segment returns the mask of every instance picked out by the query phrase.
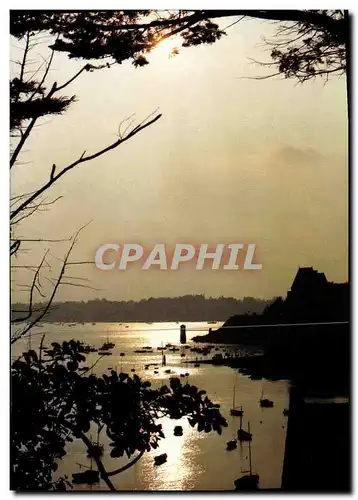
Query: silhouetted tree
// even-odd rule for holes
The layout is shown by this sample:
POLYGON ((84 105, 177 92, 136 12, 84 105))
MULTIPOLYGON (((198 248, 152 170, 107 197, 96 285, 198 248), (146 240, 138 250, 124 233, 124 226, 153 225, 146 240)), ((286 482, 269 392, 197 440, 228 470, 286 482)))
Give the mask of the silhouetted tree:
POLYGON ((212 403, 204 392, 189 384, 182 385, 179 379, 171 377, 169 386, 152 389, 150 382, 143 381, 136 375, 118 374, 112 370, 110 375, 87 375, 91 368, 84 372, 78 369, 86 361, 85 346, 80 342, 72 340, 61 344, 53 342, 51 348, 44 350, 41 341, 39 353, 31 350, 12 363, 12 439, 11 443, 12 461, 11 488, 20 491, 63 490, 72 485, 67 477, 53 481, 52 476, 58 467, 57 462, 65 456, 67 445, 75 439, 81 439, 89 455, 93 458, 100 474, 110 490, 116 491, 110 478, 133 466, 145 452, 158 448, 160 440, 165 437, 160 420, 164 416, 174 419, 188 418, 190 425, 199 431, 208 433, 213 430, 221 434, 223 426, 227 426, 226 420, 222 417, 217 406, 212 403), (93 443, 87 434, 93 426, 97 429, 99 437, 104 432, 110 440, 111 457, 115 459, 126 455, 129 461, 125 466, 116 467, 111 471, 106 470, 101 459, 103 450, 99 443, 93 443))
MULTIPOLYGON (((62 167, 58 167, 55 162, 49 165, 48 177, 40 186, 30 193, 24 193, 11 197, 10 218, 10 256, 18 257, 23 242, 57 243, 61 241, 69 241, 69 250, 65 254, 57 274, 49 276, 51 267, 49 260, 49 252, 45 253, 38 264, 33 266, 21 266, 18 261, 12 264, 13 272, 24 267, 33 274, 32 279, 25 285, 28 290, 28 307, 12 321, 18 327, 12 336, 12 342, 27 334, 35 324, 47 315, 59 286, 74 286, 77 282, 66 275, 70 263, 68 259, 80 232, 67 239, 25 239, 17 235, 17 227, 34 214, 55 204, 60 198, 48 200, 47 195, 53 185, 69 172, 78 166, 91 161, 115 149, 157 121, 161 115, 154 112, 137 125, 126 122, 124 127, 120 126, 116 140, 96 152, 84 151, 79 157, 62 167), (52 286, 47 303, 39 308, 34 308, 35 294, 39 295, 41 299, 45 298, 41 277, 45 272, 47 280, 52 286), (24 327, 23 321, 28 322, 24 327)), ((10 169, 16 168, 19 163, 19 159, 29 138, 35 127, 43 117, 64 114, 76 100, 75 96, 65 96, 62 92, 84 73, 102 69, 103 65, 95 65, 87 63, 67 81, 62 83, 55 82, 49 86, 48 79, 55 53, 53 49, 48 57, 35 70, 32 65, 36 61, 32 60, 31 54, 38 43, 43 43, 37 38, 38 31, 29 17, 20 11, 14 11, 11 17, 10 32, 23 43, 23 54, 20 61, 13 61, 13 77, 10 82, 10 130, 12 138, 11 142, 10 169)), ((71 262, 71 266, 84 263, 71 262)))
MULTIPOLYGON (((164 436, 159 419, 164 416, 175 419, 187 416, 191 425, 202 431, 220 430, 226 424, 217 407, 195 387, 188 384, 182 386, 179 379, 170 379, 170 387, 164 386, 160 390, 150 389, 150 383, 141 381, 139 377, 114 373, 97 377, 79 369, 86 359, 84 346, 76 341, 53 343, 50 349, 43 349, 43 338, 38 353, 31 349, 11 364, 11 457, 12 461, 11 482, 12 489, 23 491, 63 490, 72 485, 66 477, 53 481, 53 474, 58 468, 57 461, 66 455, 68 443, 76 439, 81 439, 93 459, 102 478, 110 489, 116 491, 110 477, 122 472, 136 463, 146 451, 157 448, 160 440, 164 436), (111 442, 111 458, 127 455, 128 464, 110 471, 106 470, 101 459, 101 447, 92 443, 88 433, 92 425, 97 427, 98 435, 105 431, 111 442)), ((36 27, 29 18, 19 13, 11 15, 11 32, 24 42, 23 59, 19 61, 17 75, 10 81, 10 126, 13 142, 9 168, 15 167, 26 142, 40 118, 65 113, 76 98, 64 96, 60 93, 83 73, 101 69, 102 65, 87 64, 65 83, 46 85, 54 54, 53 49, 49 58, 29 77, 26 70, 30 53, 36 42, 36 27)), ((150 116, 137 126, 129 124, 113 143, 94 153, 85 152, 67 166, 60 168, 54 163, 49 168, 48 179, 37 190, 12 197, 10 216, 12 235, 10 245, 10 256, 17 256, 23 239, 16 237, 16 226, 45 205, 52 205, 56 200, 47 202, 42 197, 62 176, 80 164, 90 161, 116 148, 159 119, 160 114, 150 116)), ((42 297, 40 274, 44 267, 49 268, 45 254, 38 266, 28 266, 35 274, 29 286, 29 301, 26 308, 11 322, 19 329, 12 331, 11 343, 15 343, 31 331, 38 321, 47 315, 59 286, 72 284, 66 273, 69 257, 78 236, 78 231, 71 241, 57 277, 49 280, 54 285, 49 300, 37 308, 34 301, 36 292, 42 297)), ((41 240, 27 239, 34 242, 41 240)), ((61 240, 45 240, 55 242, 61 240)))
POLYGON ((338 10, 293 10, 241 10, 155 11, 151 10, 129 11, 82 12, 40 11, 13 11, 11 15, 12 34, 17 37, 24 37, 29 30, 33 32, 47 31, 56 37, 51 46, 54 50, 66 52, 70 58, 93 60, 101 60, 108 65, 130 59, 135 66, 143 66, 149 63, 146 56, 161 40, 180 34, 182 47, 186 47, 213 43, 227 34, 226 29, 220 29, 214 19, 235 17, 233 25, 245 18, 254 18, 278 21, 277 35, 275 39, 267 42, 272 48, 271 52, 272 62, 277 68, 276 74, 282 74, 288 78, 296 78, 302 82, 317 76, 327 76, 333 73, 343 74, 347 68, 347 52, 349 41, 349 20, 348 11, 338 10))
MULTIPOLYGON (((10 126, 13 142, 9 168, 15 166, 29 136, 41 118, 65 113, 77 97, 62 94, 82 73, 99 70, 130 59, 135 67, 148 65, 146 56, 159 42, 175 35, 181 35, 183 47, 214 43, 227 33, 213 20, 234 16, 234 24, 247 17, 279 21, 278 38, 274 41, 271 56, 280 74, 305 81, 314 77, 346 72, 348 63, 349 19, 346 12, 335 10, 297 10, 283 11, 247 10, 225 11, 141 11, 67 12, 55 11, 11 11, 10 34, 24 42, 23 57, 18 66, 18 73, 10 80, 10 126), (69 57, 87 61, 83 67, 66 82, 47 85, 48 76, 55 51, 67 53, 69 57), (26 68, 35 37, 44 31, 52 36, 50 57, 28 78, 26 68)), ((113 373, 99 377, 78 371, 79 364, 85 362, 84 349, 80 343, 73 341, 61 344, 53 343, 48 352, 30 350, 12 364, 12 488, 20 490, 65 489, 65 478, 53 483, 52 476, 57 467, 57 460, 66 455, 66 444, 76 438, 81 439, 95 461, 102 478, 110 489, 114 489, 110 477, 133 465, 145 452, 156 447, 163 434, 157 418, 164 415, 174 418, 189 417, 190 423, 201 431, 220 430, 226 423, 216 407, 196 388, 187 384, 182 386, 179 380, 171 379, 170 386, 155 390, 135 376, 113 373), (92 425, 97 426, 99 432, 105 430, 111 441, 113 459, 126 454, 131 461, 126 466, 109 472, 105 470, 99 452, 87 435, 92 425)), ((80 157, 61 169, 54 162, 49 168, 48 179, 35 192, 22 194, 12 199, 10 217, 13 234, 10 244, 10 255, 16 255, 21 247, 21 238, 16 238, 16 225, 50 202, 43 199, 43 195, 65 174, 82 163, 90 161, 114 149, 159 119, 160 114, 150 116, 140 124, 120 134, 116 141, 94 153, 83 152, 80 157)), ((34 270, 34 278, 30 287, 30 308, 24 312, 28 325, 13 341, 19 340, 46 313, 66 270, 67 254, 48 303, 34 319, 32 304, 34 291, 41 289, 39 274, 45 259, 34 270)))

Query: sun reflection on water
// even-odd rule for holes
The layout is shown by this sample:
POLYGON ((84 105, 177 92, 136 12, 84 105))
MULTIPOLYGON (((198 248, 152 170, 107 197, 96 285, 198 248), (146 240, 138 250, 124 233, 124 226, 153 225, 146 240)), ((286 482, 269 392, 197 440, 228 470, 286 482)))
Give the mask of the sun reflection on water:
POLYGON ((143 461, 143 469, 145 473, 147 485, 146 489, 151 490, 192 490, 199 475, 203 473, 204 469, 196 459, 200 452, 200 448, 198 444, 198 433, 191 427, 186 419, 173 422, 168 419, 163 419, 163 427, 165 432, 165 438, 160 445, 160 451, 157 450, 146 455, 143 461), (162 465, 157 467, 153 467, 154 456, 167 452, 168 457, 167 462, 162 465), (174 427, 179 424, 183 426, 183 436, 173 436, 174 427))
MULTIPOLYGON (((210 398, 221 405, 220 411, 228 420, 228 427, 223 429, 223 434, 199 432, 191 427, 186 418, 179 420, 161 419, 165 436, 158 449, 144 454, 140 461, 122 473, 113 477, 113 482, 118 491, 189 491, 232 491, 234 482, 248 467, 248 450, 245 444, 232 452, 226 452, 226 442, 235 437, 239 421, 229 415, 233 396, 234 374, 236 379, 237 403, 245 408, 244 426, 249 420, 253 431, 252 452, 253 468, 260 476, 260 488, 275 488, 280 487, 286 427, 285 417, 281 414, 288 402, 286 381, 274 382, 252 380, 240 374, 236 374, 228 367, 214 367, 203 363, 198 367, 186 363, 181 356, 182 348, 179 344, 181 323, 125 324, 78 325, 75 329, 61 325, 46 325, 46 342, 69 340, 78 336, 91 345, 98 347, 106 340, 108 330, 110 339, 116 344, 111 356, 107 356, 94 366, 93 373, 100 375, 113 368, 128 373, 134 368, 136 374, 152 383, 153 389, 169 383, 169 378, 188 372, 189 376, 181 379, 183 384, 188 382, 206 390, 210 398), (264 383, 266 396, 275 401, 275 407, 266 411, 257 405, 264 383), (173 353, 166 350, 166 367, 161 367, 161 352, 156 349, 163 344, 179 345, 180 351, 173 353), (154 456, 167 453, 167 462, 159 466, 154 466, 154 456), (152 345, 154 354, 135 354, 135 349, 152 345), (177 424, 183 426, 183 436, 174 436, 174 428, 177 424), (157 374, 154 373, 153 363, 158 363, 157 374), (125 357, 120 357, 121 352, 125 353, 125 357), (149 368, 145 368, 148 363, 152 363, 149 368)), ((80 471, 79 464, 90 465, 82 442, 76 439, 69 447, 67 456, 59 463, 58 476, 80 471)), ((108 471, 128 464, 127 456, 116 460, 110 457, 109 440, 104 433, 102 439, 105 447, 103 462, 108 471)), ((189 346, 193 336, 204 333, 209 327, 208 323, 187 323, 187 337, 189 346)), ((12 356, 20 355, 26 348, 26 339, 14 346, 12 356)), ((97 491, 108 491, 105 483, 101 481, 90 489, 97 491)), ((90 353, 86 362, 90 365, 98 360, 98 353, 90 353)), ((88 490, 88 485, 76 485, 76 490, 88 490)), ((186 349, 189 360, 198 354, 186 349)), ((34 334, 33 345, 39 342, 40 336, 34 334)), ((38 329, 41 336, 44 329, 38 329)), ((95 436, 95 428, 91 433, 95 436)))

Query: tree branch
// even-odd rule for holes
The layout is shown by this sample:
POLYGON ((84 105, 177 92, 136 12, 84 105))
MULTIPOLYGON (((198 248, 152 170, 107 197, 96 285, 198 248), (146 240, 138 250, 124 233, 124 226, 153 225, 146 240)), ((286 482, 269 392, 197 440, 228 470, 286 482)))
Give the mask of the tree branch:
POLYGON ((76 242, 77 238, 79 234, 86 226, 82 226, 74 235, 73 240, 67 252, 62 265, 59 275, 57 279, 50 297, 42 313, 36 318, 29 322, 29 324, 18 334, 14 336, 11 340, 11 344, 13 344, 17 341, 22 337, 46 315, 50 308, 56 294, 57 290, 61 283, 61 281, 66 269, 68 259, 76 242))
POLYGON ((202 20, 238 16, 242 16, 270 20, 300 22, 308 22, 322 28, 335 29, 339 24, 342 25, 341 20, 332 18, 316 11, 300 10, 291 9, 293 10, 205 10, 195 11, 182 17, 178 16, 174 18, 154 20, 148 23, 128 24, 123 24, 119 26, 108 26, 94 23, 94 26, 104 31, 118 31, 135 30, 143 28, 165 27, 169 27, 184 23, 188 21, 193 21, 197 22, 202 20))
POLYGON ((145 451, 146 450, 142 450, 133 460, 124 466, 115 470, 111 471, 112 472, 107 472, 107 476, 111 476, 116 475, 128 469, 138 462, 139 460, 143 455, 145 451))
POLYGON ((37 279, 38 281, 39 274, 46 257, 48 250, 43 257, 38 267, 34 276, 30 290, 29 307, 27 315, 10 321, 13 324, 20 323, 25 321, 31 317, 33 313, 33 297, 34 291, 36 284, 37 279))
MULTIPOLYGON (((96 463, 98 470, 100 473, 101 477, 107 485, 110 490, 115 492, 117 491, 113 484, 109 478, 106 470, 101 460, 95 452, 92 455, 96 463)), ((75 426, 66 420, 64 420, 62 424, 73 432, 79 435, 79 436, 87 447, 88 451, 92 451, 93 447, 91 440, 81 431, 79 434, 75 426)))
POLYGON ((26 200, 16 209, 12 212, 10 216, 10 220, 12 220, 23 210, 39 196, 47 190, 53 184, 68 171, 72 169, 78 165, 92 160, 116 148, 124 142, 128 140, 139 132, 143 130, 156 122, 162 115, 160 114, 155 117, 146 123, 143 122, 132 130, 127 136, 120 138, 112 144, 93 154, 85 157, 84 154, 77 160, 63 169, 57 174, 50 178, 48 182, 46 183, 26 200))

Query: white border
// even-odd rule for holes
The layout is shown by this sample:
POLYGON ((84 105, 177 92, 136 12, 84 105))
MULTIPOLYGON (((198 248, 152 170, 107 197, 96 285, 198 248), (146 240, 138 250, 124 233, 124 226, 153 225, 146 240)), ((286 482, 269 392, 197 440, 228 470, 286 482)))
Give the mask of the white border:
MULTIPOLYGON (((0 212, 1 230, 4 243, 1 247, 1 255, 3 264, 1 274, 1 316, 2 324, 0 352, 2 358, 0 365, 2 370, 1 385, 2 410, 0 414, 3 444, 2 448, 0 465, 1 477, 0 485, 1 491, 1 498, 7 498, 12 494, 9 490, 9 441, 8 437, 9 421, 9 339, 8 335, 9 327, 9 299, 8 240, 8 236, 9 176, 6 166, 9 157, 8 124, 8 114, 3 111, 1 123, 2 128, 1 139, 3 161, 1 170, 0 193, 1 208, 0 212)), ((128 1, 120 2, 112 0, 103 5, 100 1, 91 1, 77 0, 74 4, 64 3, 57 0, 53 0, 50 4, 44 1, 36 0, 29 3, 22 0, 13 0, 2 4, 0 21, 1 25, 1 36, 0 51, 2 68, 9 68, 9 54, 8 17, 9 9, 61 9, 125 9, 143 9, 147 8, 164 9, 174 9, 178 8, 197 9, 207 8, 216 9, 231 9, 239 7, 228 0, 222 0, 218 3, 205 1, 178 2, 157 0, 149 3, 138 0, 132 3, 128 1)), ((353 233, 351 237, 351 258, 354 259, 353 251, 356 247, 355 237, 357 233, 357 205, 354 199, 353 193, 357 193, 357 176, 353 174, 355 161, 352 150, 350 170, 352 207, 351 216, 353 233)), ((337 8, 337 2, 328 1, 324 2, 310 1, 301 1, 294 4, 290 3, 289 8, 323 9, 337 8)), ((287 4, 283 2, 272 1, 264 6, 262 1, 250 0, 249 4, 252 9, 268 8, 273 9, 288 8, 287 4)), ((1 83, 3 100, 8 94, 8 79, 2 78, 1 83)), ((353 459, 352 476, 354 492, 356 489, 357 464, 353 459)), ((352 127, 351 145, 358 145, 357 129, 352 127)), ((355 64, 357 56, 357 37, 353 36, 353 44, 352 48, 355 64)), ((344 8, 349 9, 354 17, 355 11, 354 5, 351 1, 345 3, 344 8)), ((352 305, 353 312, 358 310, 358 298, 354 293, 352 305)), ((354 388, 357 388, 357 373, 353 365, 353 374, 354 388)), ((354 75, 350 84, 353 93, 353 82, 357 83, 356 76, 356 68, 354 63, 354 75)), ((357 352, 358 344, 355 340, 353 359, 358 359, 357 352)), ((353 266, 351 275, 356 283, 357 268, 353 266)), ((356 118, 356 100, 354 95, 353 102, 354 106, 352 110, 356 118)), ((356 413, 356 405, 354 396, 353 414, 352 424, 356 413)), ((357 334, 357 328, 354 320, 353 339, 357 334)), ((354 431, 354 451, 356 447, 357 433, 354 431)), ((301 495, 305 498, 312 495, 301 495)), ((92 497, 92 493, 84 496, 92 497)), ((128 496, 122 492, 121 496, 128 496)), ((213 496, 219 497, 220 493, 213 496)))

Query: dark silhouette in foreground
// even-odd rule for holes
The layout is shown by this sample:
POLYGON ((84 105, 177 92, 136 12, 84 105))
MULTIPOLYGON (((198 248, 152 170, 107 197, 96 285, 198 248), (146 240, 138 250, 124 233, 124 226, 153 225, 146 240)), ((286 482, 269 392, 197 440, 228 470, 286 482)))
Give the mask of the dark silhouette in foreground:
POLYGON ((72 340, 61 344, 53 341, 50 348, 43 349, 43 336, 38 353, 31 349, 14 361, 11 368, 11 467, 11 489, 18 491, 63 491, 72 486, 67 476, 54 481, 53 474, 58 469, 58 460, 66 456, 68 443, 80 438, 88 455, 95 464, 95 469, 83 472, 73 471, 72 480, 78 484, 91 484, 99 479, 103 480, 110 491, 116 491, 111 478, 133 466, 147 452, 158 449, 161 439, 165 438, 162 426, 158 421, 162 416, 177 420, 187 416, 190 425, 200 431, 222 433, 222 427, 228 424, 216 405, 210 401, 205 392, 187 383, 182 384, 179 378, 169 378, 169 384, 153 390, 150 382, 141 380, 136 374, 132 376, 112 370, 109 375, 88 374, 94 364, 87 371, 80 371, 81 365, 86 363, 86 348, 81 342, 72 340), (102 460, 103 450, 100 440, 105 432, 110 441, 110 455, 114 469, 107 470, 102 460), (125 455, 128 460, 126 465, 119 467, 115 460, 125 455), (93 443, 89 433, 97 429, 97 442, 93 443))
MULTIPOLYGON (((286 379, 290 381, 290 407, 283 412, 288 417, 284 464, 281 489, 291 492, 349 492, 351 487, 351 453, 350 411, 349 406, 351 363, 350 310, 350 291, 348 283, 341 284, 329 283, 324 275, 310 267, 299 269, 285 300, 279 298, 266 308, 261 316, 235 316, 229 319, 222 328, 194 339, 198 342, 223 343, 260 348, 261 354, 253 354, 241 357, 232 355, 228 357, 216 355, 210 360, 200 361, 219 365, 226 364, 255 379, 286 379), (343 402, 336 397, 344 396, 343 402)), ((270 407, 270 403, 266 402, 261 406, 270 407)))

